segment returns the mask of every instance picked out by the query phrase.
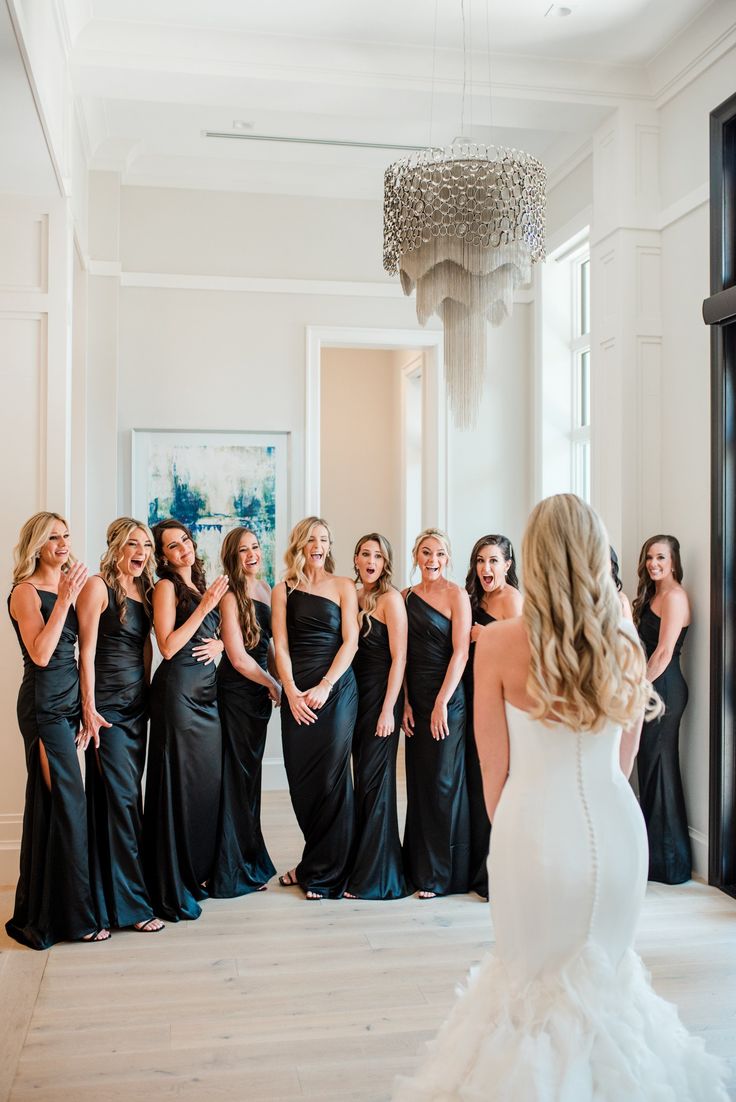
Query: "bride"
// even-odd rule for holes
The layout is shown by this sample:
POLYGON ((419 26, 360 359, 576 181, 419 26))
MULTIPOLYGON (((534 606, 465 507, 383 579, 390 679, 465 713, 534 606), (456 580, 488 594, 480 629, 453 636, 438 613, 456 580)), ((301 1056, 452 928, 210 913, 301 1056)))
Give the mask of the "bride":
POLYGON ((646 660, 632 629, 624 620, 610 574, 608 539, 597 513, 572 494, 542 500, 530 517, 521 551, 526 595, 523 617, 491 625, 480 635, 475 660, 475 727, 487 807, 493 825, 489 862, 495 949, 476 970, 416 1075, 397 1084, 395 1102, 719 1102, 727 1099, 719 1063, 681 1025, 675 1008, 656 996, 632 944, 647 880, 647 841, 643 819, 628 780, 637 750, 643 716, 657 716, 663 707, 646 680, 646 660))

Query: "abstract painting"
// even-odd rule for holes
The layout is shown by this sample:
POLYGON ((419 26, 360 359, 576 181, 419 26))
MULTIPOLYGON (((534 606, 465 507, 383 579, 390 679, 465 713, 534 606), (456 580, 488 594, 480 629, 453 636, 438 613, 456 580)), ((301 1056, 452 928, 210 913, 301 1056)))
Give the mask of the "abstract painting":
POLYGON ((221 572, 220 550, 225 534, 237 526, 251 527, 260 540, 263 557, 262 577, 271 585, 277 580, 287 536, 288 433, 213 432, 133 430, 133 463, 132 492, 133 514, 153 525, 172 516, 191 528, 210 581, 221 572))

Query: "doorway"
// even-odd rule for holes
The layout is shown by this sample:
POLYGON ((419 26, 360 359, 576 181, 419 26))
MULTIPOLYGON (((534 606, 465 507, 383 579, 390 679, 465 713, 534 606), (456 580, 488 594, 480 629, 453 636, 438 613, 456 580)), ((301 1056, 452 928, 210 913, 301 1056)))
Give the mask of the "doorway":
POLYGON ((305 427, 305 513, 325 516, 334 530, 336 571, 351 576, 354 542, 367 531, 378 530, 388 537, 394 548, 394 581, 397 586, 408 585, 412 542, 424 525, 446 525, 447 493, 447 419, 442 385, 441 331, 352 330, 310 330, 308 334, 307 379, 307 423, 305 427))

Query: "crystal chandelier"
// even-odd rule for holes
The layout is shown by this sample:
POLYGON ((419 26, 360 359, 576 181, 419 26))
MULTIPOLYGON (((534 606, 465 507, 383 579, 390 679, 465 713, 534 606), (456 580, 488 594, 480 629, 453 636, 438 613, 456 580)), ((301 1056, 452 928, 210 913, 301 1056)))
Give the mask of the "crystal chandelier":
POLYGON ((546 171, 541 161, 521 151, 457 139, 450 146, 425 150, 391 164, 384 174, 384 270, 399 275, 405 296, 416 288, 417 320, 423 325, 436 313, 444 327, 444 363, 449 399, 455 422, 461 428, 471 427, 476 422, 486 360, 486 324, 499 325, 512 313, 515 288, 531 281, 531 264, 545 257, 546 171))

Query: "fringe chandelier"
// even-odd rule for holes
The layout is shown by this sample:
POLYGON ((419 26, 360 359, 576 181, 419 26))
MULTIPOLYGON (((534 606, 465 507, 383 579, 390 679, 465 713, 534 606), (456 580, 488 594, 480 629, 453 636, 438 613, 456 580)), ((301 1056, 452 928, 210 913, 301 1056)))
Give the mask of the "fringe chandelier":
MULTIPOLYGON (((542 162, 527 153, 458 138, 450 146, 429 148, 391 164, 384 173, 384 270, 399 275, 403 291, 408 297, 416 287, 417 319, 422 326, 436 313, 444 327, 444 364, 449 401, 457 427, 464 429, 476 424, 487 353, 486 322, 498 326, 512 314, 515 288, 531 281, 531 264, 545 257, 546 172, 542 162)), ((465 88, 463 77, 463 114, 465 88)))

